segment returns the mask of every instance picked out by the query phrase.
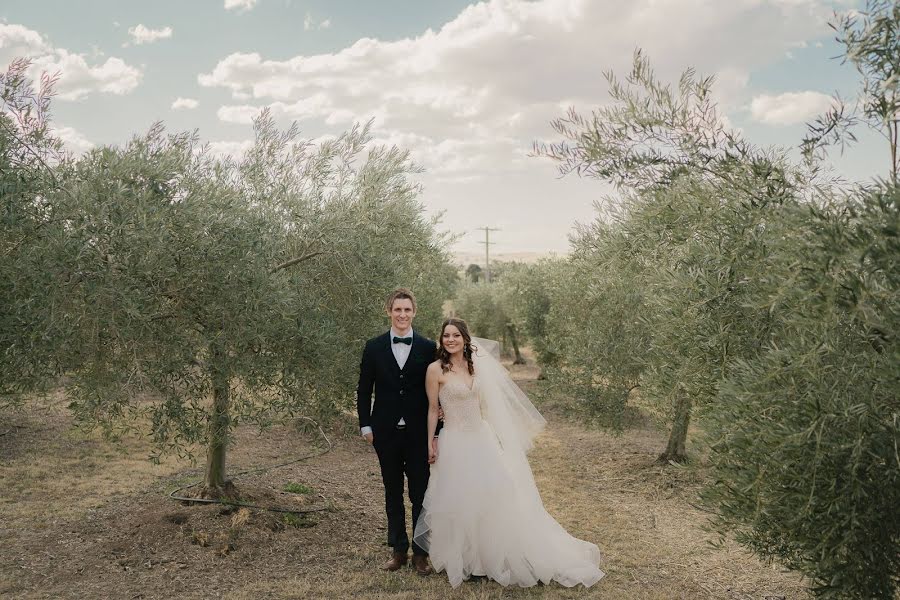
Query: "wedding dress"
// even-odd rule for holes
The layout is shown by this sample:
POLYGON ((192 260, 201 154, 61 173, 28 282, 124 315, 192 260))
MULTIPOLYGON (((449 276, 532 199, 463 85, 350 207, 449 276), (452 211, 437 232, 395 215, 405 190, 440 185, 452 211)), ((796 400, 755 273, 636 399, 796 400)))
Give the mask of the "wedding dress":
POLYGON ((437 461, 432 466, 422 512, 414 532, 415 542, 426 550, 436 571, 445 571, 452 586, 456 587, 471 575, 486 576, 504 585, 527 587, 553 580, 565 586, 592 585, 605 575, 599 568, 600 553, 596 545, 573 537, 547 513, 540 498, 526 455, 534 437, 544 425, 544 420, 498 362, 483 350, 474 357, 475 375, 470 389, 461 379, 450 380, 441 387, 439 397, 444 414, 444 425, 440 435, 437 461))

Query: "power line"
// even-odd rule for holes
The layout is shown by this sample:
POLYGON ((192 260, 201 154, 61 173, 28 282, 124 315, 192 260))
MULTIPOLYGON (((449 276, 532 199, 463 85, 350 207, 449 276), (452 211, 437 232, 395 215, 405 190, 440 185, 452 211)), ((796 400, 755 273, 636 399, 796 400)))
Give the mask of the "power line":
POLYGON ((485 252, 486 280, 489 284, 491 280, 490 259, 489 248, 492 243, 490 240, 490 232, 495 231, 501 231, 497 228, 481 227, 483 228, 475 228, 478 230, 483 230, 485 233, 485 241, 479 242, 485 246, 485 252))

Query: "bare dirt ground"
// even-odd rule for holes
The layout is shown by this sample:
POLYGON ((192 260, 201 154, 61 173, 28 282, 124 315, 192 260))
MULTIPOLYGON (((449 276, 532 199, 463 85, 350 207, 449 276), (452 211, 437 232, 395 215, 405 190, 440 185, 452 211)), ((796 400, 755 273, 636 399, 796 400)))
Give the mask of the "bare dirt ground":
MULTIPOLYGON (((172 458, 157 466, 146 461, 150 448, 139 438, 128 438, 119 446, 73 428, 63 393, 32 401, 21 411, 0 417, 0 598, 220 598, 251 600, 262 598, 447 598, 760 599, 809 598, 798 577, 762 564, 732 544, 712 547, 713 536, 702 529, 706 516, 691 506, 700 475, 690 469, 655 466, 654 461, 666 438, 650 426, 633 428, 618 436, 585 427, 548 411, 548 427, 530 458, 546 507, 572 534, 600 545, 607 576, 591 589, 567 589, 554 584, 527 589, 503 588, 490 581, 467 582, 454 591, 442 575, 420 578, 411 570, 383 574, 377 568, 387 557, 381 483, 375 453, 355 435, 337 435, 333 451, 312 460, 237 479, 243 498, 286 506, 328 506, 328 510, 297 518, 267 512, 214 505, 188 507, 166 498, 169 491, 198 479, 199 469, 172 458), (306 485, 289 492, 284 489, 290 483, 306 485)), ((312 451, 315 438, 291 423, 262 432, 240 428, 229 461, 231 471, 283 461, 312 451)), ((532 385, 533 370, 519 368, 514 374, 526 390, 532 385)))

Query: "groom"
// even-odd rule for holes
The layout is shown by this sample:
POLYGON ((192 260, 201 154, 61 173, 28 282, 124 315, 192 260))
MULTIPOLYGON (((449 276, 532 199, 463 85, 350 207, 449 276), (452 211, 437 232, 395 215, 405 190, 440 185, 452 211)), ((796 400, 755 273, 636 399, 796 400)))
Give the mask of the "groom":
MULTIPOLYGON (((416 301, 411 291, 400 288, 391 293, 386 302, 386 310, 391 322, 391 331, 367 341, 363 352, 357 394, 357 406, 361 433, 375 448, 380 465, 385 492, 385 501, 388 524, 388 543, 393 549, 392 558, 381 568, 395 572, 408 562, 409 538, 407 534, 403 495, 405 473, 412 510, 413 530, 420 514, 429 476, 427 429, 428 400, 425 390, 426 367, 435 359, 436 343, 412 331, 412 322, 416 314, 416 301), (372 399, 373 386, 375 393, 374 405, 372 399)), ((412 562, 418 574, 427 575, 433 572, 425 551, 414 542, 412 562)))

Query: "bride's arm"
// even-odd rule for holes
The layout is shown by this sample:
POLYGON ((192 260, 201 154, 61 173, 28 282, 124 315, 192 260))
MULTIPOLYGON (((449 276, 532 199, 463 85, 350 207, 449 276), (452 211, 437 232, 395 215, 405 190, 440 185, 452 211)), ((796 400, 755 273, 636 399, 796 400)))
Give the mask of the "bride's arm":
POLYGON ((433 441, 438 422, 439 403, 438 399, 440 384, 439 380, 441 373, 440 363, 436 361, 429 366, 426 373, 426 379, 425 386, 429 404, 427 426, 428 424, 428 435, 427 440, 429 451, 429 463, 433 462, 437 457, 437 452, 436 445, 433 441))

